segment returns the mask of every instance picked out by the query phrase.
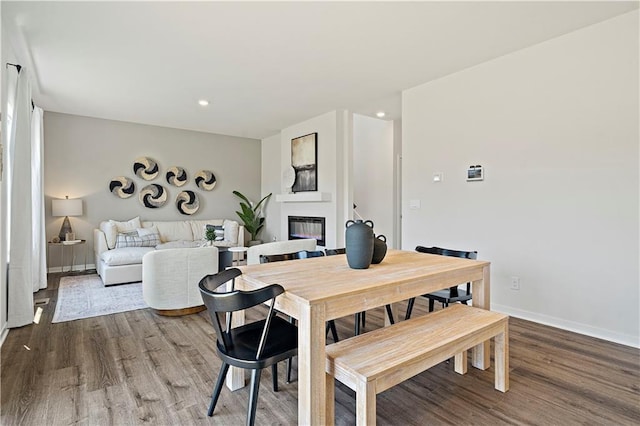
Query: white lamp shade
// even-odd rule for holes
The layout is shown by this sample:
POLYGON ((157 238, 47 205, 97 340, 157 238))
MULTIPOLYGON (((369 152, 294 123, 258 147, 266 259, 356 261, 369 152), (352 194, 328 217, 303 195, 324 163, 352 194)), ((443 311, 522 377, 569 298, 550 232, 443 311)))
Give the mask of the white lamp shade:
POLYGON ((52 200, 52 216, 80 216, 83 214, 82 203, 82 199, 60 199, 56 200, 52 200))

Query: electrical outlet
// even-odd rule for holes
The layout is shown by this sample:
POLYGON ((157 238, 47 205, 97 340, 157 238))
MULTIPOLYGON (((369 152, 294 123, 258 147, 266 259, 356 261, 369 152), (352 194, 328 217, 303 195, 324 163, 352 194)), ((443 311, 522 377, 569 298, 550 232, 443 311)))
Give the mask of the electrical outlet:
POLYGON ((513 290, 520 290, 520 278, 516 276, 512 276, 511 279, 510 288, 513 290))

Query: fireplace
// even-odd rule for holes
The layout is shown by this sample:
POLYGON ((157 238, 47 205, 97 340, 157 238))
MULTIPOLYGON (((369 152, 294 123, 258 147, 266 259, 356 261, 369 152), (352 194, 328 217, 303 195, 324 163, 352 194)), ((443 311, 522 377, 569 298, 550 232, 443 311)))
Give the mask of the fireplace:
POLYGON ((288 216, 288 240, 313 238, 317 240, 317 245, 321 246, 325 246, 325 217, 292 216, 288 216))

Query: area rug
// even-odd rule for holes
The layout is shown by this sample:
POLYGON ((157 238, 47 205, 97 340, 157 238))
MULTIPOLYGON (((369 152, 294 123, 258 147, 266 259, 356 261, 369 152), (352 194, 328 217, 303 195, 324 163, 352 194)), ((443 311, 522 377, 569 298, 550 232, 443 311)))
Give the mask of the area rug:
POLYGON ((123 312, 140 309, 147 308, 142 295, 142 283, 115 285, 105 287, 98 275, 83 275, 62 277, 59 285, 58 298, 52 323, 56 323, 123 312))

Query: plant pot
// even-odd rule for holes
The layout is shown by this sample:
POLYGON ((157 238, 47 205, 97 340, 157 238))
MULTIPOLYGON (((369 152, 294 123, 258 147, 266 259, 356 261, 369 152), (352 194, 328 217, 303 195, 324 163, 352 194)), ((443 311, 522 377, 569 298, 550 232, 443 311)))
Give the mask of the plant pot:
POLYGON ((264 242, 261 240, 252 240, 248 242, 248 245, 249 247, 262 244, 264 242))

